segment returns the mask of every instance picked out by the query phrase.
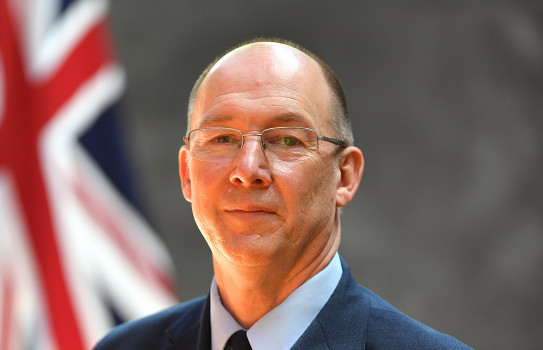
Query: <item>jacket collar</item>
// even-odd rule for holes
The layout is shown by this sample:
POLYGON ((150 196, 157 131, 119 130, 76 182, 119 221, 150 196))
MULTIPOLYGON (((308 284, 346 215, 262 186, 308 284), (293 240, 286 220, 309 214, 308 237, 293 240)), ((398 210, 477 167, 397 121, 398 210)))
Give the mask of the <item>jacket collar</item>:
POLYGON ((308 328, 292 348, 293 349, 337 349, 356 348, 364 349, 366 341, 366 333, 370 310, 369 302, 361 297, 357 284, 351 274, 346 262, 341 258, 343 273, 340 281, 334 292, 328 301, 308 328))
POLYGON ((188 349, 209 350, 211 347, 211 341, 210 314, 209 310, 210 304, 209 294, 203 303, 203 297, 194 301, 195 307, 191 308, 188 313, 176 320, 166 331, 166 333, 172 345, 167 349, 188 349))

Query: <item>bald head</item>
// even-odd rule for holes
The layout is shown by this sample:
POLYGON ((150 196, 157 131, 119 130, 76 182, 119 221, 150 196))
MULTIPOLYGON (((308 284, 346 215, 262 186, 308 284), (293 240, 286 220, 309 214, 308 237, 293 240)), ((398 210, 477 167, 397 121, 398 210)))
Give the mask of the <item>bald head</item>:
POLYGON ((255 84, 262 84, 266 83, 269 77, 276 78, 276 84, 286 83, 293 79, 299 79, 306 75, 309 78, 319 78, 320 82, 325 82, 317 64, 304 54, 286 45, 274 43, 253 43, 238 48, 230 52, 224 56, 211 68, 209 72, 203 80, 199 90, 203 90, 213 83, 218 81, 217 77, 228 77, 229 81, 227 83, 233 85, 242 81, 248 82, 252 81, 255 84))
POLYGON ((190 95, 188 113, 188 126, 187 131, 198 127, 192 124, 194 113, 198 114, 198 106, 205 102, 209 94, 218 88, 222 91, 239 91, 240 84, 257 85, 267 84, 279 90, 293 83, 297 85, 294 89, 299 93, 320 98, 313 98, 316 105, 307 107, 312 109, 310 113, 325 111, 325 115, 315 117, 329 125, 336 137, 344 140, 352 145, 353 139, 348 117, 344 93, 338 80, 331 69, 314 54, 294 43, 275 39, 261 39, 244 43, 230 50, 225 54, 218 57, 205 69, 196 82, 190 95))

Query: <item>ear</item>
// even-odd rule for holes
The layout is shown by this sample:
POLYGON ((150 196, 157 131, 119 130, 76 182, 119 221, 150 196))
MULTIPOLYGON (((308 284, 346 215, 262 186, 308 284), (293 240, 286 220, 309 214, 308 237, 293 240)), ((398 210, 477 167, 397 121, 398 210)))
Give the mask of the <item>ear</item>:
POLYGON ((182 191, 184 196, 187 201, 191 202, 191 184, 189 166, 188 167, 189 154, 188 147, 185 145, 180 148, 178 159, 179 157, 179 171, 181 183, 182 191))
POLYGON ((351 146, 343 150, 338 163, 340 174, 340 180, 337 187, 336 194, 336 203, 337 207, 342 207, 348 204, 354 196, 359 186, 364 168, 364 159, 361 150, 356 147, 351 146))

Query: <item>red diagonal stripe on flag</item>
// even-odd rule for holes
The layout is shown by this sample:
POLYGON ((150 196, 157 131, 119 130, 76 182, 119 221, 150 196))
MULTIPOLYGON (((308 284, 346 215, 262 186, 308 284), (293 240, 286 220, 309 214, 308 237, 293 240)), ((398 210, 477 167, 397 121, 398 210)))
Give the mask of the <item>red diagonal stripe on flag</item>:
POLYGON ((36 85, 27 79, 27 75, 24 70, 21 50, 17 40, 18 36, 6 0, 0 0, 0 48, 5 69, 5 107, 0 126, 0 167, 6 167, 14 175, 15 191, 19 197, 30 234, 29 240, 36 258, 37 269, 41 277, 40 282, 44 290, 44 298, 47 315, 54 336, 54 340, 60 349, 76 350, 85 348, 81 330, 78 325, 64 270, 51 212, 39 151, 39 140, 42 130, 79 87, 105 64, 112 61, 112 49, 107 39, 105 22, 98 23, 84 36, 52 78, 41 85, 36 85))

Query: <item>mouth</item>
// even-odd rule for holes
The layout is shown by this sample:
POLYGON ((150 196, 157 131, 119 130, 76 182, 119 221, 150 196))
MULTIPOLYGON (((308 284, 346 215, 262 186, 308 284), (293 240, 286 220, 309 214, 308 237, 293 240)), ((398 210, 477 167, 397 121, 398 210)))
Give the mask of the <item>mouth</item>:
POLYGON ((225 208, 225 212, 236 217, 246 219, 250 219, 254 218, 255 219, 277 214, 272 210, 268 208, 259 206, 249 206, 243 205, 245 206, 236 206, 225 208))
POLYGON ((274 212, 274 210, 267 206, 258 204, 244 203, 238 203, 240 204, 235 204, 227 206, 224 207, 225 211, 235 211, 254 212, 274 212))

